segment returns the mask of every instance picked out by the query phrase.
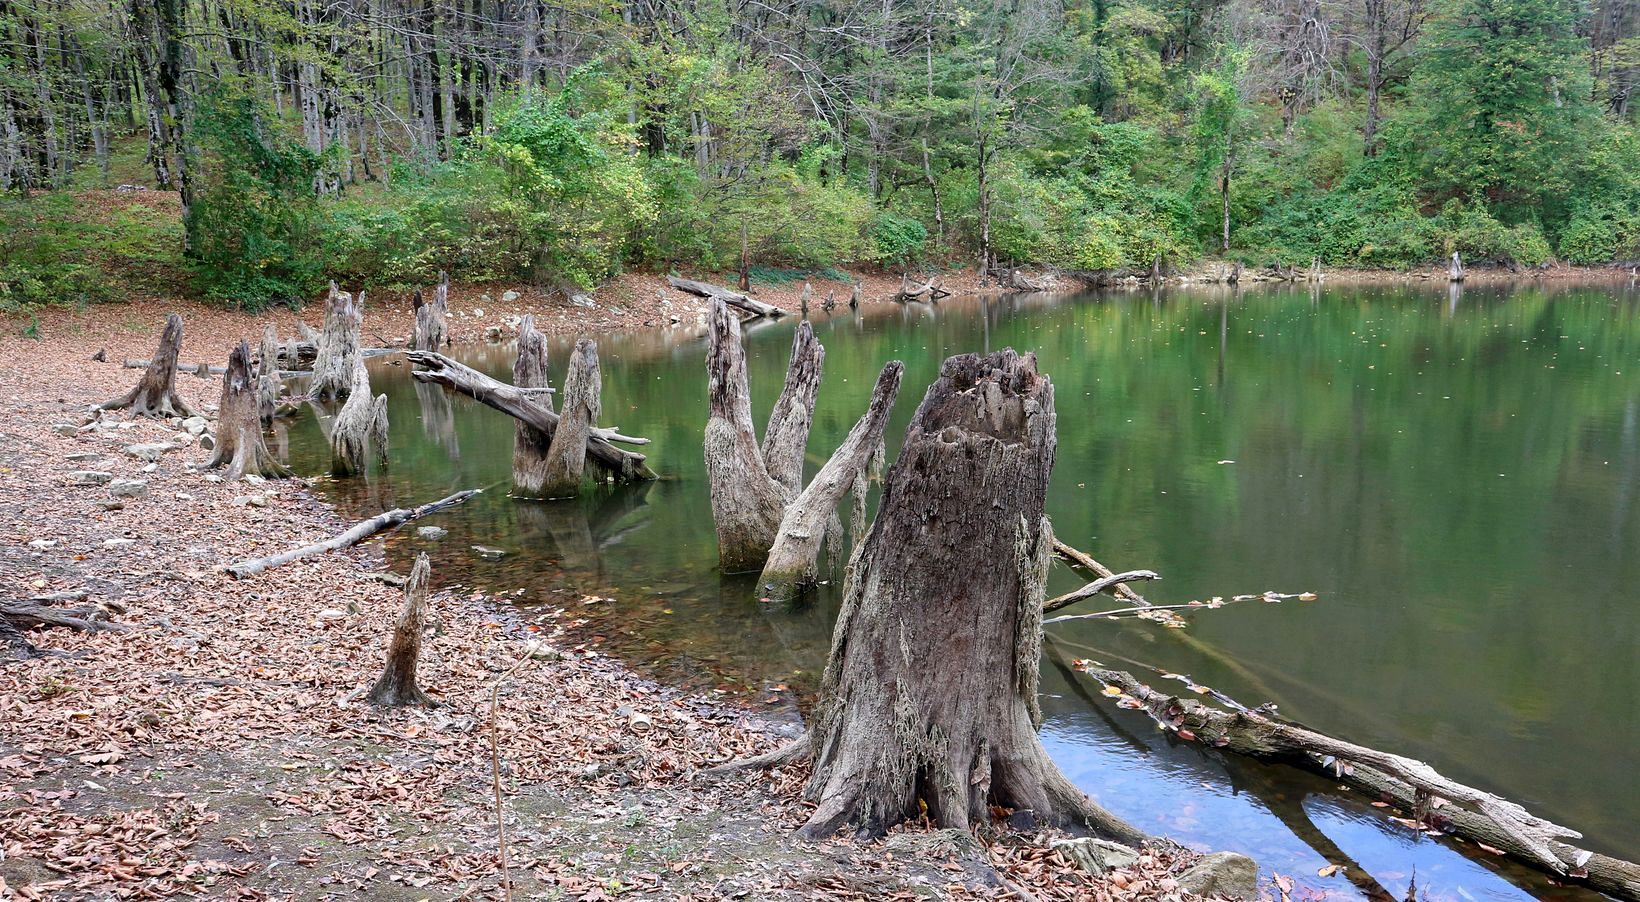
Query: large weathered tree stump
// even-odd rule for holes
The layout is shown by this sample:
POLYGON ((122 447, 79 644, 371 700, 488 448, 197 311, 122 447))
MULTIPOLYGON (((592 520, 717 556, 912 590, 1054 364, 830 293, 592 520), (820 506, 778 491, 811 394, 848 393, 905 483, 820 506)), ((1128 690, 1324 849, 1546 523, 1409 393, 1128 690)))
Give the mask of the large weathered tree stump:
POLYGON ((705 431, 704 446, 712 509, 718 538, 720 567, 727 572, 747 571, 761 566, 776 536, 785 505, 785 489, 769 474, 753 425, 745 357, 739 320, 720 299, 714 302, 708 324, 709 416, 705 431))
POLYGON ((362 361, 356 366, 353 384, 347 399, 336 416, 329 438, 332 452, 332 474, 339 476, 349 476, 364 473, 371 458, 385 464, 388 454, 387 396, 383 394, 372 398, 368 373, 362 361))
POLYGON ((223 380, 223 388, 219 409, 219 418, 212 457, 205 465, 205 469, 226 468, 226 478, 236 480, 248 474, 271 478, 285 478, 291 473, 277 461, 267 448, 263 434, 257 385, 249 362, 250 354, 247 342, 241 340, 231 353, 223 380))
POLYGON ((1449 282, 1457 283, 1465 281, 1466 273, 1459 252, 1455 251, 1451 255, 1449 263, 1449 282))
POLYGON ((947 359, 913 419, 898 459, 887 475, 880 513, 852 561, 808 746, 814 766, 805 794, 817 804, 803 832, 817 838, 849 825, 870 836, 918 815, 920 802, 938 826, 963 829, 989 818, 988 805, 1028 811, 1044 822, 1083 827, 1126 842, 1143 838, 1139 831, 1099 808, 1058 771, 1039 742, 1037 690, 1043 590, 1053 542, 1043 506, 1055 455, 1054 400, 1050 381, 1036 371, 1035 357, 1007 350, 987 356, 963 355, 947 359))
POLYGON ((405 603, 394 630, 384 671, 367 696, 369 703, 383 707, 430 706, 434 703, 419 688, 416 677, 423 632, 425 627, 430 575, 429 556, 424 552, 419 554, 404 587, 405 603))
POLYGON ((194 411, 176 392, 175 379, 182 338, 183 323, 180 315, 172 313, 166 318, 159 344, 144 373, 135 387, 127 394, 99 405, 97 410, 130 410, 133 415, 162 418, 195 416, 194 411))
POLYGON ((331 282, 323 328, 317 343, 317 350, 309 392, 310 396, 322 400, 340 399, 347 396, 353 385, 355 368, 360 360, 363 294, 361 290, 357 304, 351 294, 339 290, 335 282, 331 282))
POLYGON ((413 350, 439 351, 449 343, 447 298, 448 294, 448 275, 441 270, 439 285, 435 288, 432 301, 425 301, 419 289, 415 294, 413 304, 415 315, 415 324, 410 346, 413 350))
POLYGON ((881 371, 868 408, 835 453, 786 509, 762 571, 760 586, 764 596, 777 600, 789 600, 818 581, 820 552, 841 499, 852 490, 865 491, 857 485, 883 442, 883 434, 903 376, 904 363, 892 360, 881 371))
MULTIPOLYGON (((525 315, 520 322, 517 343, 517 354, 513 368, 514 386, 521 391, 530 392, 535 401, 550 412, 553 408, 548 371, 548 353, 545 337, 535 329, 533 315, 525 315)), ((542 497, 547 474, 547 456, 553 436, 519 420, 515 425, 515 436, 513 462, 513 494, 523 497, 542 497)))
POLYGON ((794 332, 792 350, 783 389, 770 415, 761 450, 767 472, 781 488, 786 499, 793 499, 802 491, 805 458, 823 367, 825 352, 815 336, 811 324, 805 319, 794 332))
POLYGON ((583 476, 587 454, 587 441, 601 413, 601 381, 596 342, 582 338, 577 343, 571 356, 564 386, 563 402, 559 412, 558 428, 552 436, 547 456, 542 492, 548 497, 558 498, 571 497, 578 493, 583 476))

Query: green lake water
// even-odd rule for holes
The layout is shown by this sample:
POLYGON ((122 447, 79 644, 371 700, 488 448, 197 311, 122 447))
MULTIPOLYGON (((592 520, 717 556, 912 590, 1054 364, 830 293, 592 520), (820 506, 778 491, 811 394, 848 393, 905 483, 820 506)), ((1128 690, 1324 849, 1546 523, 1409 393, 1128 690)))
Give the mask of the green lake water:
MULTIPOLYGON (((1545 288, 1257 288, 956 300, 815 321, 828 355, 810 447, 811 473, 863 411, 878 368, 892 358, 908 366, 888 438, 891 460, 915 406, 946 355, 1006 347, 1035 352, 1056 387, 1059 453, 1048 507, 1058 535, 1116 569, 1156 569, 1165 579, 1141 588, 1157 604, 1265 591, 1317 593, 1316 602, 1247 603, 1193 615, 1185 631, 1139 621, 1085 621, 1048 627, 1050 653, 1187 673, 1249 705, 1275 701, 1283 714, 1350 740, 1426 760, 1451 777, 1511 796, 1539 814, 1585 832, 1587 847, 1634 858, 1640 849, 1640 402, 1640 293, 1620 284, 1545 288)), ((435 542, 406 529, 386 540, 393 561, 429 550, 437 583, 516 593, 520 609, 566 606, 601 647, 662 680, 747 694, 760 707, 805 702, 825 657, 838 586, 827 586, 800 608, 770 610, 747 578, 719 575, 700 444, 706 413, 703 338, 685 329, 599 339, 606 423, 654 439, 646 450, 663 481, 566 502, 524 503, 506 497, 514 422, 493 410, 415 383, 390 358, 371 361, 374 388, 390 395, 391 463, 370 478, 319 483, 349 515, 430 500, 464 487, 494 488, 433 521, 451 534, 435 542), (474 543, 507 550, 500 560, 479 559, 474 543)), ((1426 898, 1589 898, 1451 841, 1421 837, 1330 782, 1165 738, 1141 713, 1119 710, 1050 656, 1044 658, 1043 741, 1064 770, 1099 801, 1143 827, 1198 847, 1248 852, 1263 866, 1344 898, 1404 893, 1414 874, 1426 898), (1348 864, 1360 884, 1314 876, 1329 861, 1348 864)), ((794 322, 754 326, 747 337, 755 413, 760 429, 779 390, 794 322)), ((287 450, 300 473, 325 473, 328 453, 310 415, 290 426, 287 450)), ((510 345, 461 349, 463 361, 507 379, 510 345)), ((1072 589, 1082 580, 1057 564, 1050 592, 1072 589)), ((560 382, 568 342, 553 343, 554 383, 560 382)))

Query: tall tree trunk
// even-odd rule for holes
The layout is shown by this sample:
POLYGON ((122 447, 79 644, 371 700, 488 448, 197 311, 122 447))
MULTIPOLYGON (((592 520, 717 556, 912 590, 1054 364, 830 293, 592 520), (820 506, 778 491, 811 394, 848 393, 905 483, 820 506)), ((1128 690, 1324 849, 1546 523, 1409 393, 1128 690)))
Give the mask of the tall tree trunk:
POLYGON ((805 795, 817 804, 803 832, 812 837, 824 837, 847 825, 874 836, 925 811, 930 822, 963 831, 988 819, 991 805, 1028 812, 1041 822, 1088 827, 1122 841, 1142 839, 1140 832, 1099 808, 1058 771, 1038 740, 1037 680, 1042 636, 1040 610, 1053 539, 1043 507, 1056 450, 1053 386, 1036 371, 1035 357, 1006 350, 989 356, 965 355, 949 358, 916 412, 901 452, 885 480, 880 513, 852 562, 808 744, 814 764, 805 795))

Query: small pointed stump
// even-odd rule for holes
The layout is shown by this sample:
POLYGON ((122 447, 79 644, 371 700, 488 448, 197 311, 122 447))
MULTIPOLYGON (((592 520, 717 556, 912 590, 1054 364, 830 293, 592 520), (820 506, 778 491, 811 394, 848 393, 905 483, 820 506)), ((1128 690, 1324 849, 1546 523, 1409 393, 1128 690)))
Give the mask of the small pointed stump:
POLYGON ((1449 264, 1449 282, 1463 282, 1466 276, 1459 252, 1454 251, 1451 256, 1449 264))
POLYGON ((705 431, 704 449, 721 569, 727 572, 743 572, 761 567, 778 531, 785 504, 784 488, 769 475, 756 436, 751 414, 747 372, 739 320, 721 299, 714 301, 708 325, 709 416, 705 431))
POLYGON ((330 436, 332 455, 332 474, 339 476, 350 476, 364 473, 372 454, 379 463, 386 463, 388 451, 387 397, 384 393, 372 399, 368 374, 362 360, 356 367, 353 383, 346 402, 336 416, 330 436))
POLYGON ((783 389, 774 406, 763 438, 762 453, 765 467, 770 477, 779 484, 786 499, 793 499, 802 491, 804 463, 823 366, 825 351, 815 336, 811 324, 805 320, 795 329, 790 360, 783 389))
POLYGON ((130 410, 133 415, 162 418, 195 416, 194 410, 176 393, 175 380, 184 324, 180 315, 172 313, 166 318, 159 344, 146 370, 136 386, 127 394, 99 405, 96 410, 130 410))
POLYGON ((258 354, 257 378, 258 382, 258 403, 259 415, 263 426, 271 425, 277 412, 278 400, 282 387, 279 365, 279 345, 276 328, 269 323, 265 328, 258 354))
POLYGON ((544 496, 556 498, 573 497, 578 493, 585 469, 587 440, 601 413, 601 378, 596 343, 586 338, 577 342, 571 357, 564 385, 564 395, 558 426, 550 441, 542 490, 544 496))
POLYGON ((415 325, 410 347, 415 350, 439 351, 449 343, 447 319, 448 315, 447 299, 449 283, 447 273, 440 271, 440 280, 431 301, 425 301, 419 289, 414 296, 415 325))
POLYGON ((904 363, 892 360, 882 370, 867 409, 845 440, 810 483, 787 508, 759 580, 764 596, 776 601, 788 601, 818 582, 820 550, 828 536, 835 536, 840 548, 840 524, 833 529, 837 506, 844 496, 857 487, 882 443, 883 434, 903 377, 904 363))
POLYGON ((436 704, 421 691, 415 679, 425 622, 430 576, 429 556, 424 552, 418 555, 405 586, 405 603, 393 633, 384 672, 366 697, 369 702, 379 707, 430 706, 436 704))
POLYGON ((1054 392, 1032 357, 1009 351, 949 358, 915 414, 898 459, 886 477, 881 510, 851 566, 808 744, 814 768, 804 794, 817 804, 802 833, 818 839, 849 825, 870 836, 918 816, 920 802, 936 826, 965 830, 988 819, 990 805, 1029 811, 1041 822, 1088 827, 1109 838, 1134 842, 1143 834, 1099 808, 1058 771, 1039 742, 1038 671, 1042 635, 1040 610, 1053 541, 1043 507, 1055 456, 1054 392))
POLYGON ((362 320, 363 291, 356 305, 351 294, 339 290, 336 283, 331 282, 323 329, 319 337, 309 394, 320 401, 346 398, 353 385, 355 368, 360 361, 360 336, 362 320))
MULTIPOLYGON (((534 401, 549 411, 553 410, 552 395, 546 391, 550 385, 548 374, 548 353, 545 338, 535 327, 532 315, 526 315, 520 320, 512 382, 519 389, 528 392, 534 401)), ((545 497, 548 453, 552 440, 551 435, 521 421, 515 424, 515 439, 513 461, 513 491, 516 496, 532 498, 545 497)))
POLYGON ((226 479, 237 480, 246 475, 255 475, 267 478, 285 478, 292 474, 269 453, 262 433, 258 395, 250 364, 250 352, 247 342, 241 340, 231 353, 223 380, 223 388, 219 409, 219 418, 213 454, 205 465, 205 469, 226 468, 226 479))
POLYGON ((859 308, 861 296, 861 284, 857 282, 852 287, 849 303, 850 310, 856 310, 859 308))

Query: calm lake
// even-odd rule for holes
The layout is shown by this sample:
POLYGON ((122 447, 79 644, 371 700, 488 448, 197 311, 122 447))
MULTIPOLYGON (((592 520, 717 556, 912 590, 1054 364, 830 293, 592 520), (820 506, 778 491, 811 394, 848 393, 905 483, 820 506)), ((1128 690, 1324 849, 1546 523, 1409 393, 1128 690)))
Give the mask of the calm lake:
MULTIPOLYGON (((1640 847, 1640 397, 1640 293, 1622 285, 1540 288, 1280 287, 949 300, 815 320, 827 357, 810 449, 811 473, 862 413, 879 367, 894 358, 908 366, 889 436, 889 458, 944 356, 1009 346, 1035 352, 1057 388, 1059 455, 1048 507, 1059 536, 1117 570, 1156 569, 1165 580, 1137 587, 1155 604, 1259 592, 1317 592, 1316 602, 1247 603, 1192 615, 1185 631, 1141 621, 1083 621, 1050 626, 1043 681, 1044 741, 1058 764, 1097 800, 1142 827, 1203 849, 1235 849, 1336 898, 1404 895, 1414 878, 1426 899, 1590 898, 1474 849, 1400 827, 1358 795, 1287 768, 1265 767, 1163 736, 1142 713, 1118 709, 1059 661, 1082 656, 1123 668, 1162 667, 1349 740, 1412 756, 1584 832, 1588 848, 1634 858, 1640 847), (1344 864, 1357 882, 1315 875, 1328 862, 1344 864)), ((434 556, 435 583, 517 593, 519 606, 567 607, 604 649, 663 680, 742 693, 768 708, 805 702, 824 662, 838 587, 828 586, 797 611, 760 604, 749 578, 719 576, 701 447, 706 410, 703 338, 685 330, 599 339, 606 423, 654 440, 646 450, 663 481, 548 505, 508 499, 513 420, 412 380, 390 357, 371 361, 374 389, 390 395, 391 464, 372 478, 319 483, 348 516, 429 501, 461 488, 493 487, 484 495, 431 521, 451 532, 436 542, 406 530, 386 540, 395 564, 424 549, 434 556), (475 556, 473 544, 505 549, 499 561, 475 556)), ((746 342, 759 429, 781 385, 795 321, 751 327, 746 342)), ((310 414, 290 426, 289 455, 301 474, 326 473, 329 455, 315 419, 310 414)), ((459 349, 462 361, 509 380, 511 346, 459 349)), ((1049 592, 1066 592, 1083 581, 1057 564, 1049 592)), ((560 384, 568 342, 553 343, 554 380, 560 384)), ((1120 607, 1095 601, 1062 613, 1120 607)))

